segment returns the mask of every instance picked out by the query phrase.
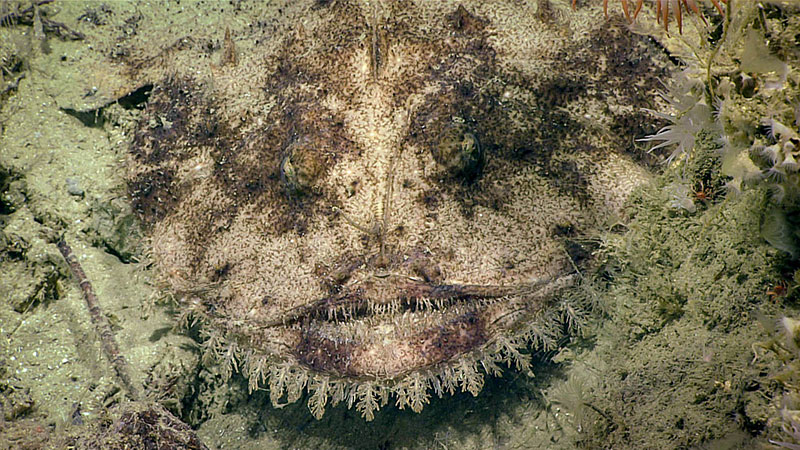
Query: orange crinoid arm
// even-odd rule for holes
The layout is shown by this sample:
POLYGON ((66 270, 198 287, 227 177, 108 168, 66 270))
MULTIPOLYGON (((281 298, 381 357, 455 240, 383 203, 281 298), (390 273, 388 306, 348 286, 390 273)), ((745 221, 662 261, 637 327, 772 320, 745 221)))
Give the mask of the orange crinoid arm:
MULTIPOLYGON (((707 22, 697 4, 696 0, 655 0, 656 6, 656 16, 660 24, 663 18, 663 24, 665 31, 669 32, 670 6, 678 24, 679 32, 682 33, 682 20, 683 8, 700 16, 707 25, 707 22)), ((626 18, 630 22, 637 18, 643 4, 643 0, 623 0, 619 0, 626 18), (632 15, 631 15, 628 3, 636 1, 636 6, 632 15)), ((710 0, 719 12, 724 15, 724 11, 720 3, 726 3, 730 0, 710 0)), ((608 0, 603 0, 604 12, 607 18, 607 12, 608 0)), ((572 7, 575 8, 577 0, 572 0, 572 7)))

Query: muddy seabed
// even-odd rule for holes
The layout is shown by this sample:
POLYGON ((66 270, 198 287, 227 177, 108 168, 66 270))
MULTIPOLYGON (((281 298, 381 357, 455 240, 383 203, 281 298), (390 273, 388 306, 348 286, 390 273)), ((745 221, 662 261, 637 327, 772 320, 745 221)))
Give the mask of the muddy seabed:
MULTIPOLYGON (((796 294, 791 290, 796 261, 763 238, 762 227, 774 206, 769 187, 755 184, 736 195, 726 195, 712 139, 698 141, 698 156, 678 169, 663 168, 643 143, 635 143, 641 163, 652 168, 653 178, 633 193, 622 216, 592 238, 597 267, 585 287, 596 301, 580 330, 559 342, 559 350, 535 356, 529 373, 506 369, 501 378, 487 376, 480 395, 462 392, 433 399, 419 414, 387 405, 366 423, 359 412, 338 404, 317 421, 309 412, 305 399, 281 408, 273 407, 265 390, 249 393, 247 380, 236 373, 227 381, 218 366, 202 358, 197 330, 175 331, 175 302, 154 286, 152 269, 146 262, 147 244, 129 200, 124 168, 133 133, 147 94, 128 79, 123 68, 138 56, 125 53, 133 42, 180 53, 182 47, 205 48, 211 70, 225 62, 225 29, 229 29, 240 55, 258 43, 235 41, 236 36, 281 20, 280 6, 260 7, 253 2, 104 2, 63 1, 41 6, 35 20, 0 27, 0 62, 4 69, 0 109, 0 361, 1 447, 58 448, 68 442, 90 447, 122 429, 111 426, 131 403, 103 352, 81 292, 54 243, 63 235, 86 271, 142 396, 134 411, 158 403, 196 430, 198 438, 211 448, 743 448, 772 448, 769 439, 786 440, 780 413, 784 387, 774 379, 783 364, 761 344, 777 338, 779 318, 797 315, 796 294), (689 173, 714 192, 691 208, 675 208, 673 182, 689 173), (54 21, 84 36, 73 40, 54 21), (789 288, 789 295, 773 295, 780 282, 789 288)), ((566 2, 520 2, 550 27, 568 28, 573 13, 566 2)), ((641 112, 641 122, 628 125, 650 135, 667 123, 641 112)), ((601 3, 582 6, 584 16, 602 17, 601 3)), ((658 50, 658 42, 636 34, 636 45, 658 50)), ((616 10, 607 27, 625 27, 616 10)), ((161 59, 138 60, 156 71, 161 59)))

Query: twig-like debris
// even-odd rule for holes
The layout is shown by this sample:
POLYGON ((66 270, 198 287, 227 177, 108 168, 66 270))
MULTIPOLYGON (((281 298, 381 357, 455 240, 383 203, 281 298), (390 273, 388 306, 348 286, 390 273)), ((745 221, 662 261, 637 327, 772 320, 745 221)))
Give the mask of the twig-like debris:
POLYGON ((26 20, 32 23, 36 7, 51 3, 55 0, 40 0, 35 2, 34 2, 27 8, 19 10, 17 6, 15 6, 13 11, 8 12, 7 5, 0 5, 0 13, 6 13, 0 17, 0 24, 3 26, 10 26, 19 23, 20 19, 26 20))
POLYGON ((5 85, 0 86, 0 100, 2 96, 9 92, 17 89, 19 85, 20 80, 21 80, 25 77, 24 73, 18 75, 13 79, 5 83, 5 85))
POLYGON ((138 400, 138 392, 131 382, 127 362, 120 352, 110 324, 107 318, 102 312, 91 284, 77 259, 68 245, 62 239, 57 242, 57 246, 70 268, 72 273, 78 280, 90 313, 91 319, 100 338, 102 343, 103 350, 132 400, 138 400))
MULTIPOLYGON (((10 12, 0 17, 0 26, 9 26, 18 24, 29 25, 34 25, 36 21, 37 11, 38 7, 52 2, 55 0, 40 0, 27 8, 10 12)), ((48 19, 39 15, 38 19, 40 22, 44 32, 52 32, 61 39, 76 40, 81 40, 85 38, 84 34, 70 29, 62 23, 48 19)))

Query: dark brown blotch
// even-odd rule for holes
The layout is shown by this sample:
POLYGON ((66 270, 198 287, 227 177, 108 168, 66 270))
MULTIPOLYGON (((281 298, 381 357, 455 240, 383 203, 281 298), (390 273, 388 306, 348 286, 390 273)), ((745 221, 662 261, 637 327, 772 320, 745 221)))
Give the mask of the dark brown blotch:
POLYGON ((128 190, 132 199, 133 210, 145 225, 151 225, 164 218, 167 214, 179 200, 178 190, 173 188, 174 175, 172 170, 166 169, 157 169, 137 176, 128 183, 128 190))
POLYGON ((131 147, 131 153, 138 163, 152 166, 175 160, 182 161, 188 154, 180 149, 192 145, 202 145, 207 143, 216 130, 209 128, 214 121, 209 118, 207 112, 211 107, 205 101, 194 80, 187 78, 168 78, 155 86, 147 103, 143 114, 137 125, 131 147))
POLYGON ((299 342, 294 349, 294 355, 300 364, 316 372, 344 376, 357 376, 361 375, 352 368, 353 358, 358 348, 354 342, 331 338, 314 329, 303 329, 299 342))
POLYGON ((412 345, 419 355, 423 356, 429 365, 447 361, 480 347, 489 340, 485 321, 475 310, 459 316, 444 324, 424 331, 412 339, 412 345))
POLYGON ((470 13, 463 5, 459 5, 454 12, 448 14, 447 19, 453 30, 469 34, 482 32, 488 21, 470 13))

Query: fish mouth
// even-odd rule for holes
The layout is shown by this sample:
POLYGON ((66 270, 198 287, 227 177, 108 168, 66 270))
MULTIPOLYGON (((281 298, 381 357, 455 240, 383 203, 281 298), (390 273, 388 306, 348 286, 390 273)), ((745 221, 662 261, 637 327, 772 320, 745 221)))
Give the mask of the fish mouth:
MULTIPOLYGON (((311 320, 316 321, 337 322, 357 319, 379 314, 425 311, 440 311, 457 304, 470 305, 477 307, 521 296, 536 296, 537 292, 554 280, 539 280, 512 285, 469 284, 453 283, 434 283, 411 276, 393 275, 373 275, 372 278, 349 284, 336 293, 293 308, 279 315, 277 319, 262 324, 263 327, 284 326, 311 320)), ((569 276, 559 279, 563 283, 569 276)))
POLYGON ((289 334, 293 354, 299 364, 315 371, 339 377, 374 380, 397 380, 416 371, 429 369, 450 363, 471 352, 479 352, 488 345, 504 330, 525 327, 524 322, 542 315, 558 290, 573 284, 576 275, 570 274, 555 279, 539 280, 507 286, 478 284, 436 283, 408 276, 394 275, 373 276, 344 286, 338 293, 318 299, 284 312, 279 318, 259 325, 264 329, 281 330, 289 334))

